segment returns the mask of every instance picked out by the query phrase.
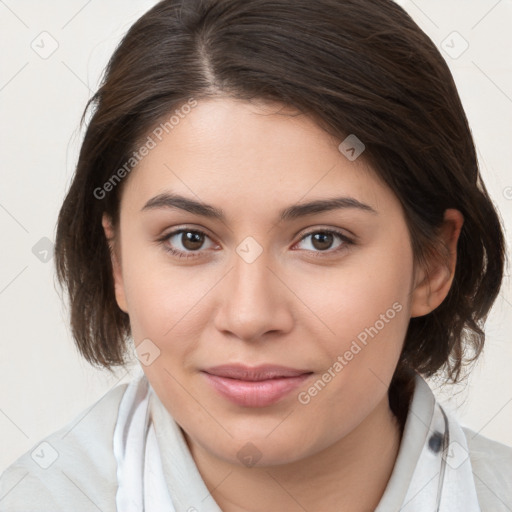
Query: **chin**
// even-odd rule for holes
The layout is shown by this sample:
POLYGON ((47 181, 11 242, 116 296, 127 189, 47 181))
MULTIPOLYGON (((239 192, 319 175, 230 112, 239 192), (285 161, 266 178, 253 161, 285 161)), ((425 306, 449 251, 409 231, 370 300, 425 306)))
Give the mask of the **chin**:
POLYGON ((277 431, 268 434, 273 429, 256 429, 253 421, 252 431, 245 428, 243 434, 228 428, 233 437, 224 436, 220 439, 216 438, 195 437, 195 442, 211 455, 228 463, 248 467, 257 467, 274 466, 290 464, 309 456, 325 448, 313 440, 309 441, 305 440, 303 432, 292 433, 283 429, 278 435, 277 431))

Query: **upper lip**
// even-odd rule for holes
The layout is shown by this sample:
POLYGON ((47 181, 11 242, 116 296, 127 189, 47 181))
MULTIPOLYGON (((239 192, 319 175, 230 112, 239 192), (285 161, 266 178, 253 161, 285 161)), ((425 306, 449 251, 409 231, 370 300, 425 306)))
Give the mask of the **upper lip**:
POLYGON ((254 381, 258 381, 279 378, 294 377, 313 372, 308 370, 296 369, 282 366, 265 364, 253 367, 240 364, 232 364, 228 365, 222 365, 208 368, 203 371, 211 375, 230 378, 239 380, 254 381))

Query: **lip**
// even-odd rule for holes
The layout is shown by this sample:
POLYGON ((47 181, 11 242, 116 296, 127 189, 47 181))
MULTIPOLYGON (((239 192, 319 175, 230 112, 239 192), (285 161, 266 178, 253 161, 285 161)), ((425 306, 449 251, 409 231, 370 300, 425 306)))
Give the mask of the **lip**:
POLYGON ((255 367, 251 367, 243 365, 223 365, 212 367, 202 371, 210 385, 221 395, 237 405, 247 407, 263 407, 271 405, 277 402, 299 386, 312 375, 312 371, 273 365, 262 365, 255 367))

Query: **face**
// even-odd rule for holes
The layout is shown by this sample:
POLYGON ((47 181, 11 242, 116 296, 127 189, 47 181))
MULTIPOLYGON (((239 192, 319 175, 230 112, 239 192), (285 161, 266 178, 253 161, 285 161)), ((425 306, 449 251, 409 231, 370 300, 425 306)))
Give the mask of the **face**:
POLYGON ((271 465, 295 461, 322 451, 350 434, 382 404, 387 403, 387 388, 397 363, 413 306, 415 281, 410 237, 399 200, 364 162, 363 156, 351 161, 337 149, 341 141, 329 136, 305 115, 291 116, 269 104, 242 102, 225 98, 199 102, 150 150, 127 179, 122 197, 115 249, 116 294, 119 306, 129 314, 134 342, 145 354, 142 367, 157 395, 192 442, 214 456, 240 465, 245 451, 258 450, 262 462, 271 465), (200 207, 176 200, 177 196, 200 203, 200 207), (301 208, 310 202, 320 202, 315 207, 301 208))

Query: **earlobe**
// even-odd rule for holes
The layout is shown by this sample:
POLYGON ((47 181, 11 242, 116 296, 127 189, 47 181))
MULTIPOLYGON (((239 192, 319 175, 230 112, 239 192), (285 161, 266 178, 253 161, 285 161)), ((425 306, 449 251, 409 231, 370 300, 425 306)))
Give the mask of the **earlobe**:
POLYGON ((114 230, 111 219, 105 212, 102 218, 102 224, 106 239, 109 246, 114 282, 116 301, 120 309, 126 313, 128 313, 125 294, 120 257, 120 248, 116 239, 114 230))
POLYGON ((448 294, 452 284, 455 272, 457 257, 457 245, 464 220, 462 214, 458 210, 452 209, 446 209, 444 216, 444 220, 439 233, 440 240, 446 248, 446 255, 438 255, 426 263, 426 267, 418 268, 415 277, 415 284, 412 292, 411 313, 411 317, 418 317, 426 315, 438 307, 444 300, 448 294))

